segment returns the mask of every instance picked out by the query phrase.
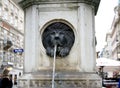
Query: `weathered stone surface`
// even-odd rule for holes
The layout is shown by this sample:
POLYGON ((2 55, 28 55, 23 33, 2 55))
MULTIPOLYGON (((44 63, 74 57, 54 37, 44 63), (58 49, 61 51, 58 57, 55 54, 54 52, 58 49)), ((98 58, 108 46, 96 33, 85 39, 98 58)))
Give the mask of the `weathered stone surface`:
POLYGON ((23 1, 19 2, 20 6, 24 9, 30 6, 34 5, 45 4, 49 4, 54 3, 55 4, 60 3, 58 4, 62 3, 60 4, 65 3, 84 3, 94 6, 95 10, 95 14, 96 14, 99 6, 100 0, 21 0, 23 1))
MULTIPOLYGON (((58 72, 57 74, 56 72, 55 81, 55 88, 101 88, 102 85, 101 80, 101 79, 97 74, 93 73, 87 73, 71 72, 58 72)), ((52 86, 52 76, 51 74, 53 73, 44 73, 43 71, 43 73, 27 75, 23 77, 20 79, 19 80, 20 83, 17 83, 22 85, 19 85, 19 88, 28 88, 29 85, 29 88, 51 88, 52 86)))
POLYGON ((19 3, 21 4, 25 11, 25 51, 24 70, 25 74, 19 80, 19 84, 18 82, 20 88, 51 88, 52 75, 53 63, 53 58, 52 58, 47 55, 46 54, 45 49, 42 42, 42 35, 45 29, 51 24, 57 22, 61 22, 69 26, 73 31, 75 36, 75 40, 69 54, 65 57, 56 57, 55 68, 55 72, 57 72, 55 75, 55 82, 57 87, 55 88, 101 88, 102 86, 100 77, 95 74, 95 63, 96 65, 95 56, 95 40, 94 19, 94 14, 96 14, 98 5, 99 5, 100 0, 23 0, 23 1, 19 3), (43 72, 43 70, 45 71, 47 72, 43 72))

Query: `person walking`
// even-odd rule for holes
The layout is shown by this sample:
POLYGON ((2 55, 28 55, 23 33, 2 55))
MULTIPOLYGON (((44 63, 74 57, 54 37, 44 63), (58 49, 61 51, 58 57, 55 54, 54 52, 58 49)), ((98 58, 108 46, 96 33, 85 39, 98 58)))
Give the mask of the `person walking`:
POLYGON ((5 68, 3 71, 2 76, 1 84, 2 84, 1 88, 13 88, 9 85, 11 85, 8 73, 9 73, 9 70, 5 68))
POLYGON ((2 88, 9 88, 9 76, 7 75, 3 75, 1 83, 2 84, 2 88))
POLYGON ((17 74, 15 74, 14 77, 14 87, 17 87, 17 74))
POLYGON ((2 80, 2 74, 0 74, 0 88, 2 88, 2 82, 1 84, 2 80))
POLYGON ((10 74, 9 77, 9 88, 12 88, 13 86, 12 74, 10 74))

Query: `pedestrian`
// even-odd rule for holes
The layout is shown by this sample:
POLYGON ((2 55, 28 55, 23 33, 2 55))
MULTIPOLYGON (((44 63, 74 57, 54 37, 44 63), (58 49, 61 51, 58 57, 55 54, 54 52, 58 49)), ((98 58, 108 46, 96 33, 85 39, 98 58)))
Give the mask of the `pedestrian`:
POLYGON ((2 87, 0 88, 9 88, 9 82, 10 84, 8 73, 9 73, 8 69, 5 68, 3 71, 2 76, 2 82, 1 80, 2 87))
POLYGON ((2 84, 2 88, 9 88, 9 76, 7 75, 3 75, 1 83, 2 84))
POLYGON ((13 86, 12 74, 10 74, 9 77, 9 88, 12 88, 13 86))
POLYGON ((15 73, 14 80, 14 85, 17 85, 17 75, 15 73))
POLYGON ((2 82, 1 84, 2 80, 2 74, 0 74, 0 88, 2 88, 2 82))

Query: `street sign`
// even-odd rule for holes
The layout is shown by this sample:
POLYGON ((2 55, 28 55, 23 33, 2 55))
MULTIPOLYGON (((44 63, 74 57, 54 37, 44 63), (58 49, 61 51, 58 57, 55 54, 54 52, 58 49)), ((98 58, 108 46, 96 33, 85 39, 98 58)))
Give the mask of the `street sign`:
POLYGON ((106 78, 104 80, 103 78, 103 83, 106 87, 107 88, 108 88, 109 85, 111 88, 114 86, 116 87, 114 88, 120 88, 116 86, 120 85, 119 84, 119 78, 106 78))
POLYGON ((25 51, 22 49, 14 49, 14 53, 16 53, 20 52, 21 53, 25 51))

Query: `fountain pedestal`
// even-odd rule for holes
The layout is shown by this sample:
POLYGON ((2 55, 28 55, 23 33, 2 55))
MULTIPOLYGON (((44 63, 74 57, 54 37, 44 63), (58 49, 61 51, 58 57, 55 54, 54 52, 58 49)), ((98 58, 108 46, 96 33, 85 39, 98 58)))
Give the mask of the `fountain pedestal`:
POLYGON ((46 50, 43 45, 42 40, 42 35, 45 29, 47 29, 51 24, 59 22, 64 24, 68 26, 67 28, 69 28, 73 31, 75 36, 75 40, 73 45, 68 56, 64 57, 57 57, 55 65, 56 71, 55 82, 57 87, 55 88, 101 88, 102 86, 101 78, 96 74, 96 66, 95 55, 96 57, 95 48, 95 33, 94 20, 100 1, 101 0, 23 0, 19 3, 24 10, 25 14, 25 44, 24 75, 19 79, 19 83, 18 83, 20 88, 51 88, 52 80, 52 73, 53 63, 53 58, 49 57, 46 53, 46 50))
MULTIPOLYGON (((71 72, 59 72, 55 74, 55 88, 101 88, 101 80, 96 73, 87 73, 71 72)), ((23 75, 25 76, 21 78, 19 82, 20 82, 20 86, 19 84, 18 88, 20 87, 19 86, 21 87, 20 88, 52 88, 52 76, 51 74, 53 73, 47 72, 40 72, 38 73, 29 74, 23 75)))

